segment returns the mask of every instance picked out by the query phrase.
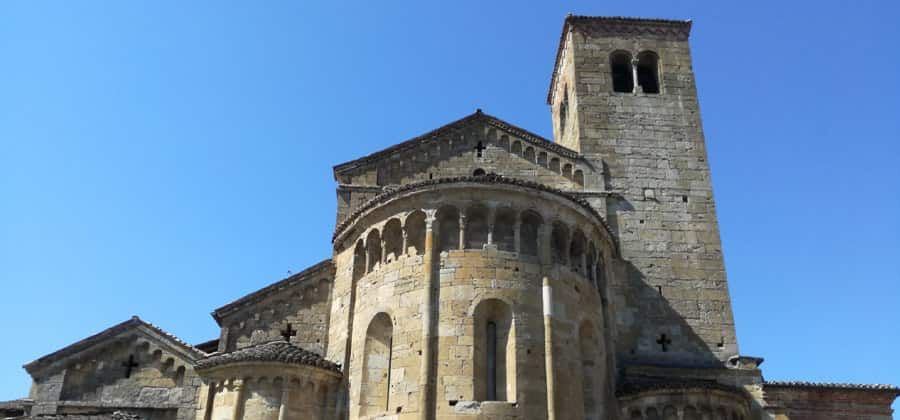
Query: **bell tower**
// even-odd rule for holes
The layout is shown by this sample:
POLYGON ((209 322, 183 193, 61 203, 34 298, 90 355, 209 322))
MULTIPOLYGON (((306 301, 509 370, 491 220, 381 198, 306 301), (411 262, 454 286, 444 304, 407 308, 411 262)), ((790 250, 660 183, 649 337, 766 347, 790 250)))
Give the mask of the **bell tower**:
POLYGON ((565 19, 548 97, 552 113, 555 142, 577 151, 603 171, 607 199, 606 216, 619 239, 623 261, 609 290, 616 331, 617 359, 623 363, 647 363, 677 366, 715 366, 737 354, 738 350, 696 90, 688 41, 691 21, 572 16, 565 19))

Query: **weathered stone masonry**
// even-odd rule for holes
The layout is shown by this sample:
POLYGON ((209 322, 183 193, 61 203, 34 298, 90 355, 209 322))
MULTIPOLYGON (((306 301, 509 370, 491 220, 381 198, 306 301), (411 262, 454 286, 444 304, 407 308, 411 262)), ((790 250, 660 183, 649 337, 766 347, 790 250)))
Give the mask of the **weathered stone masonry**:
POLYGON ((571 16, 565 18, 547 100, 553 121, 554 142, 480 111, 384 150, 335 166, 337 211, 331 258, 215 310, 212 315, 220 328, 219 338, 193 346, 136 317, 24 366, 35 380, 29 398, 0 404, 1 412, 59 419, 336 420, 447 420, 498 419, 598 420, 891 419, 891 405, 900 390, 892 386, 764 381, 761 358, 739 355, 689 47, 690 21, 571 16))

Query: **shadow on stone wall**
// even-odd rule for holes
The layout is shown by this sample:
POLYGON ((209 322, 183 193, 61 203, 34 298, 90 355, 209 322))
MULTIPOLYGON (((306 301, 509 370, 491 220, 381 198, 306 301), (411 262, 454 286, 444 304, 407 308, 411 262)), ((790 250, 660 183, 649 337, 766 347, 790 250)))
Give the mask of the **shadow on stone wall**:
MULTIPOLYGON (((711 348, 697 333, 691 324, 671 304, 660 289, 647 283, 645 275, 630 262, 624 261, 624 282, 615 285, 616 310, 617 330, 617 350, 620 362, 670 367, 707 368, 714 367, 725 367, 718 348, 711 348)), ((700 301, 696 300, 698 314, 700 301)))

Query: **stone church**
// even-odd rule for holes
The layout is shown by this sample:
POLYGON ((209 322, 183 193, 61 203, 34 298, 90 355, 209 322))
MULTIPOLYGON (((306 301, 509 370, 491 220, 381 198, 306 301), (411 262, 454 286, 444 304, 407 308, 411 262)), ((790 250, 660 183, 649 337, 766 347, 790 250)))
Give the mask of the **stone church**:
POLYGON ((0 413, 38 418, 191 420, 376 419, 455 420, 478 419, 667 419, 891 419, 891 405, 900 390, 893 386, 765 381, 761 368, 763 359, 740 354, 727 282, 689 46, 690 21, 568 15, 564 21, 547 94, 553 125, 553 141, 480 111, 419 136, 334 167, 338 208, 330 258, 212 311, 221 335, 207 343, 189 344, 137 316, 23 366, 34 379, 29 398, 0 404, 0 413))

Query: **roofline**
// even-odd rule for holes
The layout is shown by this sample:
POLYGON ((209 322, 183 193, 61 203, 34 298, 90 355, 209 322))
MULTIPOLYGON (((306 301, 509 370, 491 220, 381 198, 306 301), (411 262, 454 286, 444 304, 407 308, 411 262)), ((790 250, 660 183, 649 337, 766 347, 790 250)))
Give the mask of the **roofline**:
POLYGON ((763 381, 763 387, 784 388, 807 388, 830 389, 869 391, 875 391, 892 392, 900 396, 900 388, 887 384, 864 384, 842 383, 826 383, 799 381, 763 381))
POLYGON ((321 261, 309 267, 304 270, 250 293, 216 309, 210 314, 221 326, 221 320, 227 316, 252 303, 254 303, 270 294, 283 289, 293 282, 298 281, 309 275, 327 268, 333 264, 330 258, 321 261))
POLYGON ((464 117, 441 126, 433 130, 362 157, 332 166, 335 178, 340 174, 378 160, 389 155, 416 147, 420 142, 437 137, 450 131, 460 124, 472 121, 483 121, 492 126, 509 132, 530 143, 543 147, 549 148, 554 152, 571 159, 577 159, 580 155, 575 151, 552 141, 532 132, 485 113, 480 108, 475 112, 464 117))
POLYGON ((145 327, 165 338, 179 347, 187 351, 197 358, 204 356, 206 353, 187 343, 176 336, 151 323, 145 321, 135 315, 129 319, 53 352, 43 356, 31 362, 24 364, 23 368, 30 373, 37 369, 50 364, 55 360, 83 351, 100 342, 104 339, 137 327, 145 327))
POLYGON ((635 31, 640 34, 660 34, 665 27, 682 33, 686 39, 689 35, 692 25, 692 20, 678 20, 651 18, 643 18, 619 16, 589 16, 568 14, 564 20, 561 33, 547 96, 547 104, 552 105, 554 90, 556 84, 560 62, 565 45, 567 33, 572 29, 575 23, 591 22, 608 24, 612 30, 616 25, 623 26, 629 26, 633 35, 635 31), (644 29, 643 32, 637 29, 644 29))

